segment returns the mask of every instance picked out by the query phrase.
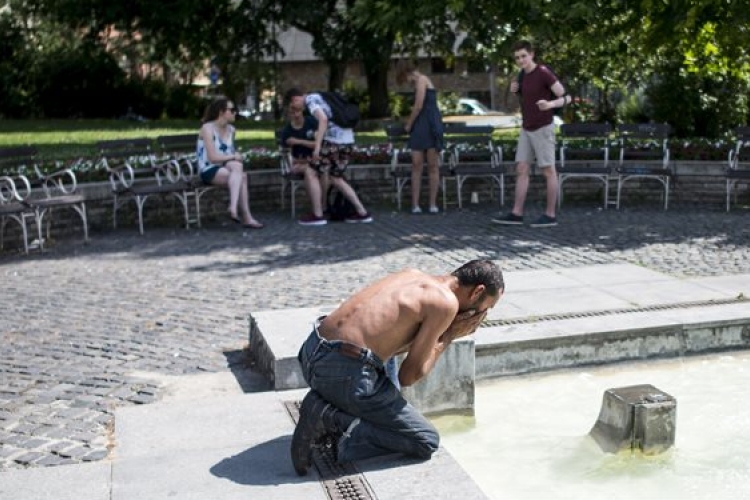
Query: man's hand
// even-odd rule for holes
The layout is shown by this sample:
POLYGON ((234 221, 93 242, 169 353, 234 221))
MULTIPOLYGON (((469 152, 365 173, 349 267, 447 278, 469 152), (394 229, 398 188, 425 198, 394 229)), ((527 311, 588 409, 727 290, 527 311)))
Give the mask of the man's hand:
POLYGON ((487 310, 481 313, 471 308, 470 310, 457 314, 455 318, 446 331, 439 337, 438 341, 447 345, 454 340, 472 334, 478 328, 487 315, 487 310))
POLYGON ((536 102, 536 104, 540 110, 545 111, 551 109, 555 107, 552 102, 553 101, 544 100, 540 100, 536 102))

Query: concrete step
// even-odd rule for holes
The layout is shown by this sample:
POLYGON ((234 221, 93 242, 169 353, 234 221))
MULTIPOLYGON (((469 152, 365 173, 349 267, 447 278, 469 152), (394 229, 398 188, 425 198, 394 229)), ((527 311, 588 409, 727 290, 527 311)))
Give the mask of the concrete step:
MULTIPOLYGON (((425 413, 449 410, 471 410, 473 406, 473 388, 475 379, 610 362, 684 355, 750 347, 750 275, 688 279, 677 278, 629 264, 614 264, 550 270, 505 273, 506 291, 497 307, 491 311, 485 323, 472 338, 462 340, 438 362, 432 374, 407 392, 407 398, 425 413)), ((258 357, 259 368, 273 380, 277 390, 305 387, 296 357, 300 346, 310 332, 315 319, 331 311, 334 305, 315 308, 261 311, 251 314, 250 347, 258 357)))

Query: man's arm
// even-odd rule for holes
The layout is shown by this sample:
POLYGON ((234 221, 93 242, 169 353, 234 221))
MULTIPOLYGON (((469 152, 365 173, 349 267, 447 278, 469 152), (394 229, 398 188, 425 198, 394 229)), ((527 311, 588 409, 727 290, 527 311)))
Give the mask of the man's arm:
POLYGON ((313 149, 313 159, 319 159, 320 151, 322 146, 322 142, 328 127, 328 119, 324 111, 320 108, 315 110, 314 115, 318 122, 318 127, 315 135, 315 139, 313 149))
POLYGON ((572 98, 567 94, 566 94, 563 86, 558 80, 552 85, 551 90, 557 98, 553 100, 540 100, 536 103, 541 110, 545 110, 562 107, 572 101, 572 98))
POLYGON ((408 352, 401 365, 399 372, 399 381, 402 386, 410 386, 428 374, 438 359, 450 342, 439 340, 441 336, 450 326, 456 315, 458 305, 456 299, 443 290, 434 290, 425 292, 432 296, 422 300, 422 321, 418 330, 415 335, 408 352))

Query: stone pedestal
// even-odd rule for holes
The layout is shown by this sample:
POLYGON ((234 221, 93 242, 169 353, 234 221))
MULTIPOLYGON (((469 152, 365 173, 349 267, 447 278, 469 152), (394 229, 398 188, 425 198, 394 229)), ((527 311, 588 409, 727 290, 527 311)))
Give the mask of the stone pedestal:
POLYGON ((676 429, 676 399, 651 385, 646 384, 612 389, 605 391, 599 416, 590 434, 605 452, 615 453, 624 449, 639 450, 646 454, 657 454, 667 450, 674 444, 676 429))

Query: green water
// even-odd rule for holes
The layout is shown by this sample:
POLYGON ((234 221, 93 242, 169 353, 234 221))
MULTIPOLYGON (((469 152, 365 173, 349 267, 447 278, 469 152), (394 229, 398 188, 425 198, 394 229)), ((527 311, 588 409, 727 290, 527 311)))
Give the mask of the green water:
POLYGON ((477 386, 475 417, 439 417, 433 421, 440 431, 443 444, 492 499, 681 499, 750 499, 750 353, 742 352, 702 357, 617 365, 539 375, 508 378, 482 382, 477 386), (676 444, 668 452, 655 456, 627 452, 604 454, 588 433, 598 417, 604 390, 638 384, 650 384, 677 398, 676 444))

